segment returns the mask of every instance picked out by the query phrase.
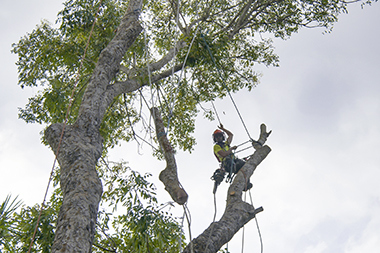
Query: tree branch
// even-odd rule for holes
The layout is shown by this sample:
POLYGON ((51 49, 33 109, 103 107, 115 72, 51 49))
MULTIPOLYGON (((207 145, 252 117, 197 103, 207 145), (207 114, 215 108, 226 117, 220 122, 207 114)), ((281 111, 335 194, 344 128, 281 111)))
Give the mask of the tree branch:
POLYGON ((120 65, 119 70, 126 74, 128 76, 132 78, 133 78, 137 75, 141 75, 141 73, 146 74, 148 74, 148 66, 149 66, 149 70, 151 73, 161 69, 162 68, 174 58, 179 51, 180 50, 186 46, 188 44, 184 41, 182 40, 177 42, 175 46, 169 50, 167 54, 165 55, 159 60, 153 63, 149 63, 149 65, 145 67, 144 68, 136 69, 135 68, 129 69, 124 66, 120 65))
MULTIPOLYGON (((117 96, 124 93, 129 93, 137 90, 144 86, 148 85, 150 83, 146 81, 144 82, 140 81, 147 79, 143 77, 139 77, 141 78, 135 78, 122 82, 118 82, 107 87, 107 91, 105 95, 108 99, 104 100, 107 101, 111 101, 117 96)), ((154 83, 159 81, 177 72, 182 69, 183 64, 178 64, 174 66, 174 67, 164 71, 161 73, 151 76, 151 83, 154 83)))
POLYGON ((142 8, 142 0, 131 0, 114 37, 106 47, 100 53, 98 61, 84 95, 79 111, 78 119, 76 123, 78 126, 82 125, 86 127, 91 124, 98 128, 99 128, 104 114, 113 98, 108 97, 104 94, 119 70, 120 63, 127 50, 135 41, 142 30, 142 27, 138 19, 142 8), (103 101, 100 104, 99 101, 103 101))
POLYGON ((174 201, 181 205, 187 202, 188 196, 184 189, 182 188, 178 178, 177 171, 177 167, 174 155, 174 151, 170 144, 169 140, 168 140, 166 135, 164 125, 160 113, 156 107, 151 108, 151 113, 154 119, 155 124, 156 128, 156 135, 165 158, 167 165, 165 169, 160 173, 159 178, 165 185, 165 190, 168 191, 174 201))

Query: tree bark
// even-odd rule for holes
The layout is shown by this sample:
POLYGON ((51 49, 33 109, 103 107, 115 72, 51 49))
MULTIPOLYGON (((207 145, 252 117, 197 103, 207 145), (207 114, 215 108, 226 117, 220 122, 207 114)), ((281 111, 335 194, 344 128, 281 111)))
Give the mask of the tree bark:
POLYGON ((127 50, 133 43, 142 30, 141 26, 138 20, 142 5, 142 0, 131 0, 115 36, 102 52, 86 90, 81 104, 76 122, 72 125, 56 124, 49 126, 45 132, 45 136, 49 144, 56 155, 60 168, 60 181, 63 197, 63 202, 58 216, 56 232, 51 252, 91 252, 92 244, 94 237, 98 208, 102 192, 102 185, 96 171, 96 164, 102 153, 103 145, 103 140, 99 130, 105 113, 116 94, 111 94, 107 88, 118 72, 120 63, 127 50), (62 139, 60 140, 61 134, 64 129, 62 139))
MULTIPOLYGON (((98 132, 94 131, 92 135, 72 126, 67 126, 61 144, 57 157, 60 167, 60 183, 63 196, 63 202, 58 217, 52 252, 90 252, 95 232, 95 227, 98 209, 98 205, 100 201, 102 192, 102 185, 96 171, 96 163, 102 152, 102 139, 98 132)), ((46 130, 45 135, 56 153, 59 138, 63 128, 63 124, 56 124, 51 126, 46 130)))
POLYGON ((168 166, 160 173, 159 178, 165 185, 165 190, 168 191, 174 201, 181 205, 185 204, 187 202, 188 196, 184 189, 182 188, 178 178, 177 167, 174 155, 174 151, 167 138, 163 122, 160 113, 158 109, 154 107, 155 108, 151 108, 151 113, 154 119, 156 128, 156 135, 165 159, 168 166))

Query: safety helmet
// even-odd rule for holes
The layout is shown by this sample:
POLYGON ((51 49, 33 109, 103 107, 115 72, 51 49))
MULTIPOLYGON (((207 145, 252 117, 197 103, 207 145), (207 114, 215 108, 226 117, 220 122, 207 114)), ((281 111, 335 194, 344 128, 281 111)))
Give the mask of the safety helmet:
POLYGON ((225 140, 225 136, 224 132, 218 129, 216 130, 215 130, 212 136, 213 136, 213 141, 216 142, 217 142, 216 137, 220 135, 223 137, 223 141, 225 140))

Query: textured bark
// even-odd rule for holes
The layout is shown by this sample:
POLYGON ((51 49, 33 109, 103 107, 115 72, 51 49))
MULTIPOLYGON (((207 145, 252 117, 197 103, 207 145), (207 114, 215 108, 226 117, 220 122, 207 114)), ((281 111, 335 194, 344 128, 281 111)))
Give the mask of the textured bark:
MULTIPOLYGON (((96 164, 102 153, 103 141, 99 131, 105 112, 114 98, 117 94, 110 93, 108 88, 115 77, 121 61, 127 50, 133 43, 142 30, 138 18, 142 4, 142 0, 131 0, 125 15, 114 38, 100 54, 99 59, 84 95, 76 122, 72 125, 54 124, 48 127, 44 135, 57 157, 60 167, 60 183, 63 195, 63 202, 58 217, 54 242, 52 248, 52 252, 91 252, 92 244, 94 237, 97 214, 102 192, 102 185, 96 171, 96 164), (59 145, 62 130, 65 129, 60 146, 59 145)), ((132 85, 132 90, 138 87, 132 85)))
POLYGON ((175 160, 174 153, 175 153, 166 135, 164 125, 160 113, 158 109, 154 107, 155 108, 151 108, 151 113, 154 119, 155 123, 156 131, 156 135, 160 145, 161 149, 163 152, 167 165, 165 169, 160 173, 159 178, 165 185, 165 190, 168 191, 174 201, 181 205, 187 202, 188 196, 184 189, 182 188, 178 178, 176 161, 175 160))
MULTIPOLYGON (((57 157, 60 165, 60 182, 63 195, 63 202, 58 216, 56 233, 52 250, 52 252, 90 252, 95 231, 95 227, 98 208, 102 192, 102 185, 95 169, 96 163, 102 152, 102 139, 97 131, 85 133, 77 127, 67 126, 61 143, 60 150, 57 157)), ((57 141, 61 134, 63 126, 60 124, 50 126, 44 133, 55 152, 58 145, 57 141)))
POLYGON ((254 218, 257 213, 263 211, 262 207, 255 209, 252 205, 245 202, 242 200, 243 191, 249 178, 250 178, 257 167, 266 157, 270 153, 271 149, 267 146, 262 146, 265 142, 270 133, 266 133, 266 126, 262 124, 259 140, 261 145, 255 146, 256 150, 243 167, 238 172, 228 190, 226 207, 223 215, 219 221, 211 223, 209 227, 201 234, 196 238, 184 249, 183 253, 215 253, 225 244, 230 241, 233 236, 247 223, 254 218))

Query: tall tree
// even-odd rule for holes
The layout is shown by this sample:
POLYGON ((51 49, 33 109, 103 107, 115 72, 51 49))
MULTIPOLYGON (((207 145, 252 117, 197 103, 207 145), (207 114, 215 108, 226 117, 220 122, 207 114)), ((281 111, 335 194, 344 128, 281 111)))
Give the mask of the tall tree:
MULTIPOLYGON (((68 0, 59 14, 57 29, 45 21, 13 46, 13 52, 18 54, 19 82, 21 86, 42 86, 41 90, 20 112, 20 117, 29 122, 45 123, 49 125, 44 134, 44 140, 56 154, 60 168, 60 182, 63 198, 57 222, 53 252, 91 252, 99 203, 103 189, 96 169, 99 158, 120 141, 140 140, 134 129, 140 125, 150 134, 152 129, 142 116, 141 108, 145 101, 150 107, 156 124, 156 140, 161 144, 161 151, 154 152, 158 157, 167 159, 167 167, 160 176, 172 198, 181 205, 188 197, 178 181, 173 149, 178 148, 191 151, 195 143, 193 135, 195 117, 198 113, 197 105, 203 102, 225 97, 228 91, 234 92, 243 89, 251 90, 258 83, 258 75, 253 69, 256 63, 277 66, 278 59, 273 50, 271 36, 286 39, 303 27, 324 27, 329 31, 339 14, 347 12, 347 1, 341 0, 279 0, 249 1, 201 0, 188 1, 96 0, 68 0), (81 59, 97 13, 99 17, 95 23, 93 36, 85 58, 81 59), (64 123, 66 110, 70 110, 68 121, 64 123), (145 99, 147 92, 154 95, 149 100, 145 99), (78 87, 70 98, 74 84, 78 87)), ((215 252, 259 211, 243 201, 241 195, 244 185, 259 164, 270 153, 270 148, 264 144, 268 135, 265 125, 262 125, 259 146, 230 186, 225 213, 221 220, 212 224, 186 248, 184 252, 215 252)), ((212 114, 206 113, 206 117, 212 118, 212 114)))

